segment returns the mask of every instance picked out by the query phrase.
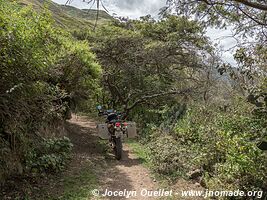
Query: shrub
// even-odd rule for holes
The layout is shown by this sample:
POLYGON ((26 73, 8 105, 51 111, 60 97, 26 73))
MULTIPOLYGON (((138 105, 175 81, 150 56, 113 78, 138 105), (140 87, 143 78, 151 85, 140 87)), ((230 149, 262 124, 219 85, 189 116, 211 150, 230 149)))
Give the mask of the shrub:
POLYGON ((151 140, 148 145, 151 151, 150 158, 154 166, 154 171, 174 178, 178 176, 184 176, 189 172, 195 169, 200 169, 203 173, 203 182, 210 190, 264 190, 267 184, 267 171, 266 154, 257 147, 258 141, 263 140, 266 127, 265 118, 260 118, 253 113, 254 107, 247 103, 241 100, 237 100, 228 108, 227 112, 220 110, 220 107, 213 106, 212 109, 198 104, 197 107, 191 106, 185 117, 177 122, 174 130, 167 133, 163 131, 156 130, 152 133, 151 140))
POLYGON ((43 172, 41 171, 54 172, 60 171, 63 169, 67 162, 70 157, 71 150, 73 145, 72 145, 68 137, 62 137, 64 138, 44 139, 39 148, 29 151, 25 159, 25 163, 27 168, 27 170, 35 172, 43 172))
POLYGON ((161 131, 156 131, 151 137, 148 146, 149 152, 148 150, 148 155, 152 170, 157 173, 171 180, 175 180, 179 176, 186 177, 186 172, 190 171, 192 167, 190 161, 194 159, 195 154, 190 154, 190 148, 184 145, 181 145, 177 139, 168 133, 165 133, 161 131))

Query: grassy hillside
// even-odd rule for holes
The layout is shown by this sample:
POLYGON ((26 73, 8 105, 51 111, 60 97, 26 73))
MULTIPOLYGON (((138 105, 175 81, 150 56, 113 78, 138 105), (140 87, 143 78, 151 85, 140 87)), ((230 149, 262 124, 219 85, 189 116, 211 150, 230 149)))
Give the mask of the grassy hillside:
MULTIPOLYGON (((35 10, 40 10, 46 7, 52 12, 54 18, 57 23, 58 24, 64 28, 71 29, 69 30, 82 29, 92 27, 95 21, 96 15, 96 10, 85 10, 87 9, 82 10, 71 6, 60 5, 50 0, 19 0, 19 2, 23 5, 32 5, 35 10)), ((100 11, 99 18, 99 22, 97 23, 101 24, 105 23, 113 19, 109 14, 104 11, 100 11)))

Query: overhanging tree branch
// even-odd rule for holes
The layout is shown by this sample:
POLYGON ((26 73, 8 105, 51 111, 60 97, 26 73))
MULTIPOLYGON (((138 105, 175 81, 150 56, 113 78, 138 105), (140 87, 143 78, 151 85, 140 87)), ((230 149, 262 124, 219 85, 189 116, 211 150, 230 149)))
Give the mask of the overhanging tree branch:
POLYGON ((250 19, 258 24, 263 25, 261 26, 266 26, 267 24, 262 22, 257 19, 254 18, 247 13, 242 9, 239 7, 237 8, 246 16, 250 19))
POLYGON ((187 89, 186 89, 178 91, 170 91, 158 93, 157 94, 147 95, 141 97, 132 104, 131 106, 127 107, 127 110, 128 112, 135 107, 140 104, 145 102, 150 99, 154 99, 155 98, 164 96, 169 95, 180 95, 188 93, 197 88, 189 88, 187 89))
MULTIPOLYGON (((267 6, 266 4, 262 4, 255 2, 253 2, 245 0, 233 0, 233 1, 247 6, 253 8, 264 11, 267 11, 267 6)), ((207 4, 208 5, 225 5, 227 4, 222 2, 216 1, 202 0, 197 0, 201 2, 201 1, 207 4)))
POLYGON ((114 97, 115 93, 114 95, 115 92, 117 96, 118 97, 120 102, 123 103, 125 103, 124 97, 122 95, 119 89, 116 85, 111 83, 110 81, 110 77, 107 75, 106 74, 105 82, 106 82, 111 93, 114 99, 115 95, 114 97))
POLYGON ((267 11, 267 5, 262 4, 258 3, 245 0, 233 0, 235 1, 242 4, 250 7, 255 8, 259 10, 267 11))

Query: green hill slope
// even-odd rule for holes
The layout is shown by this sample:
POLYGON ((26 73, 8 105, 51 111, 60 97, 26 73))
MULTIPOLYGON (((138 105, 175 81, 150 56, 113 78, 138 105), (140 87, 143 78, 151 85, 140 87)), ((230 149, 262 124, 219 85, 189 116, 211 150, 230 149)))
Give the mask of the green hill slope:
MULTIPOLYGON (((47 7, 51 12, 57 24, 64 28, 71 30, 82 29, 93 27, 94 21, 95 23, 96 13, 98 11, 91 9, 92 10, 80 9, 70 6, 60 5, 50 0, 19 0, 20 4, 25 5, 31 5, 36 10, 41 10, 45 7, 47 7)), ((104 11, 101 10, 99 14, 99 20, 98 24, 102 24, 112 20, 113 19, 109 14, 104 11)))

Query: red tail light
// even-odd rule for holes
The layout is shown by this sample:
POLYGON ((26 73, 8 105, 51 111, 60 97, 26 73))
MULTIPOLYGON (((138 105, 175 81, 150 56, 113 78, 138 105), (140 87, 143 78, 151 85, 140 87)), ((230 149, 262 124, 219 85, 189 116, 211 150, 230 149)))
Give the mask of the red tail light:
POLYGON ((128 125, 127 122, 124 122, 124 126, 127 126, 128 125))
POLYGON ((115 125, 117 127, 119 127, 121 125, 120 122, 116 122, 115 125))

